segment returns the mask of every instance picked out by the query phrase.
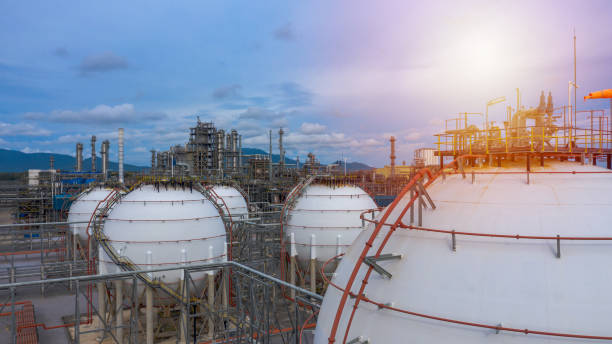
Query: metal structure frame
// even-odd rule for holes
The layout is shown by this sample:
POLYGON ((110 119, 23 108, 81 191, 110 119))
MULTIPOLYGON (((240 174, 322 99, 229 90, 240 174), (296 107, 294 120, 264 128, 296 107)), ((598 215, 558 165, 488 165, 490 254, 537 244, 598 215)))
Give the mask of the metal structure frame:
POLYGON ((312 329, 323 297, 236 262, 226 262, 191 266, 129 271, 111 274, 60 278, 0 285, 0 295, 4 295, 5 302, 0 305, 0 314, 8 309, 9 324, 8 329, 11 343, 15 343, 31 328, 47 329, 64 327, 69 329, 72 342, 77 343, 87 340, 86 336, 91 334, 99 339, 109 338, 115 343, 135 343, 147 341, 142 330, 145 325, 136 310, 147 307, 138 289, 146 283, 142 277, 152 272, 183 270, 185 278, 182 289, 186 295, 197 295, 176 301, 171 310, 179 312, 172 323, 164 326, 175 326, 174 336, 182 343, 268 343, 272 342, 287 343, 311 342, 303 334, 304 329, 312 329), (18 307, 31 303, 19 299, 17 291, 22 288, 36 286, 41 287, 51 284, 75 284, 74 313, 67 323, 57 326, 48 326, 43 323, 20 323, 18 307), (215 276, 231 276, 231 286, 228 292, 229 302, 223 305, 197 298, 206 291, 191 276, 202 272, 215 276), (101 306, 85 290, 94 287, 111 290, 109 301, 101 306), (281 287, 293 290, 297 296, 293 301, 278 298, 281 287), (87 307, 86 314, 82 310, 83 298, 87 307), (122 292, 127 285, 127 293, 122 292), (220 269, 228 274, 219 273, 220 269))

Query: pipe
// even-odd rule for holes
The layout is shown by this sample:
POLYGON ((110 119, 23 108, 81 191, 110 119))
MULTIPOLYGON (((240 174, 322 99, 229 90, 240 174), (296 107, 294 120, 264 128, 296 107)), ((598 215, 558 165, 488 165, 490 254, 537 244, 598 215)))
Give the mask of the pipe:
POLYGON ((119 163, 119 168, 118 166, 119 172, 119 182, 120 184, 124 184, 124 130, 123 128, 119 128, 118 134, 119 148, 119 159, 118 157, 119 163))

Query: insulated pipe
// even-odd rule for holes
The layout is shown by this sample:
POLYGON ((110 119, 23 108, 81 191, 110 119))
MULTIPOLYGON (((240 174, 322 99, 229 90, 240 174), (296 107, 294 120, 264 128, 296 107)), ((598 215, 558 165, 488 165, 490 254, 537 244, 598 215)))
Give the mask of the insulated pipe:
POLYGON ((124 184, 124 130, 123 128, 119 128, 118 134, 119 148, 118 152, 119 154, 118 161, 119 167, 118 165, 119 173, 119 182, 120 184, 124 184))

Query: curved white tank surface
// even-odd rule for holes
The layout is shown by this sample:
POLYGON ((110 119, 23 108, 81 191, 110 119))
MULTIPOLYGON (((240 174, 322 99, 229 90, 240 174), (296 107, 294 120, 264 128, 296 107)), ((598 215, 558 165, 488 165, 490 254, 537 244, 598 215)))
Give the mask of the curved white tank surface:
MULTIPOLYGON (((212 187, 212 188, 219 197, 223 199, 229 210, 232 220, 235 220, 243 218, 248 218, 248 208, 247 203, 243 195, 235 188, 230 186, 220 185, 216 185, 212 187)), ((221 207, 225 211, 225 207, 221 207)))
POLYGON ((359 215, 366 210, 377 208, 372 198, 363 190, 357 186, 347 185, 333 187, 319 184, 313 184, 306 187, 288 213, 287 222, 284 226, 286 247, 289 253, 291 249, 291 234, 293 234, 299 264, 307 264, 312 258, 312 253, 319 263, 324 262, 337 255, 339 251, 344 252, 363 229, 363 225, 359 215))
MULTIPOLYGON (((108 188, 96 187, 95 188, 82 192, 72 203, 69 210, 67 220, 69 222, 77 222, 90 221, 93 213, 98 206, 103 207, 105 202, 101 202, 106 199, 113 190, 108 188)), ((81 224, 71 224, 70 226, 73 232, 78 235, 79 239, 84 241, 87 240, 87 223, 83 223, 81 224)))
MULTIPOLYGON (((195 190, 161 186, 158 191, 154 186, 145 185, 125 195, 118 203, 113 206, 104 222, 103 230, 115 252, 120 256, 126 257, 141 269, 169 267, 183 264, 192 265, 226 261, 226 234, 224 224, 217 210, 209 200, 199 192, 195 190)), ((100 274, 121 271, 100 247, 100 274)), ((158 278, 168 284, 178 283, 180 276, 180 270, 154 273, 153 278, 158 278)), ((203 273, 191 277, 195 279, 203 277, 203 273)))
MULTIPOLYGON (((612 303, 610 263, 612 259, 612 241, 561 241, 561 257, 557 258, 557 240, 530 240, 456 235, 456 252, 451 249, 451 234, 397 228, 381 253, 402 255, 401 259, 382 261, 377 264, 392 274, 391 280, 373 271, 363 292, 368 299, 397 308, 428 315, 463 321, 511 328, 612 337, 612 303)), ((476 175, 474 185, 468 172, 467 179, 455 174, 437 180, 427 189, 438 209, 424 210, 423 227, 458 231, 517 235, 551 236, 612 237, 612 174, 531 174, 529 186, 525 174, 476 175)), ((360 336, 371 343, 592 343, 599 341, 502 331, 450 323, 383 309, 362 300, 355 313, 347 337, 347 342, 360 336)), ((315 332, 315 343, 327 343, 342 293, 331 285, 326 292, 315 332)), ((375 225, 370 225, 356 240, 340 263, 332 282, 344 288, 375 225)), ((581 166, 576 163, 546 162, 545 171, 610 171, 594 166, 581 166)), ((341 314, 335 343, 342 343, 355 299, 349 296, 341 314)), ((368 265, 362 263, 351 290, 358 293, 368 265)), ((367 255, 374 255, 389 228, 384 226, 367 255)), ((406 196, 385 223, 393 223, 408 200, 406 196)), ((525 171, 517 168, 489 169, 495 171, 525 171)), ((402 218, 405 225, 410 223, 409 213, 402 218)))

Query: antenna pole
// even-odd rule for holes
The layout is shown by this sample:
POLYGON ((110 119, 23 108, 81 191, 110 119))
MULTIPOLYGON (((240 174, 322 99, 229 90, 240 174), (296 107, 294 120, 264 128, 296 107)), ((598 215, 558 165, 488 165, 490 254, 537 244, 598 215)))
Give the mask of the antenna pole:
POLYGON ((574 121, 576 121, 576 117, 577 99, 577 93, 576 88, 577 83, 576 76, 576 40, 575 27, 574 29, 573 43, 574 61, 574 98, 575 102, 574 109, 574 121))

